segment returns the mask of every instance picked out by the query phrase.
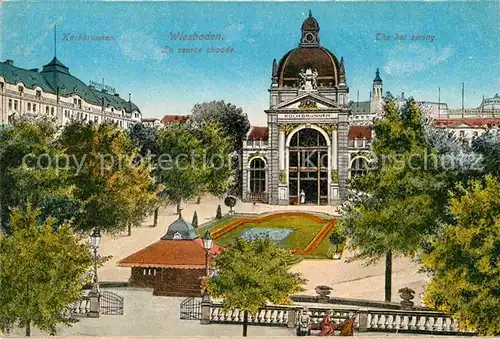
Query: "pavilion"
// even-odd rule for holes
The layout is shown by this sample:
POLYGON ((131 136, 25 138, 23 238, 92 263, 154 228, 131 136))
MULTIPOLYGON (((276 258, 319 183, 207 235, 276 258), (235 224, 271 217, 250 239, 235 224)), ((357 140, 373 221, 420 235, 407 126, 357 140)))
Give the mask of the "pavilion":
MULTIPOLYGON (((116 266, 123 267, 132 267, 129 283, 133 287, 153 287, 153 295, 170 296, 201 296, 201 278, 206 275, 207 266, 207 257, 202 240, 197 234, 191 223, 186 222, 180 214, 178 219, 168 226, 167 233, 158 241, 119 261, 116 266)), ((208 267, 210 264, 211 256, 220 253, 223 248, 214 242, 208 256, 208 267)))

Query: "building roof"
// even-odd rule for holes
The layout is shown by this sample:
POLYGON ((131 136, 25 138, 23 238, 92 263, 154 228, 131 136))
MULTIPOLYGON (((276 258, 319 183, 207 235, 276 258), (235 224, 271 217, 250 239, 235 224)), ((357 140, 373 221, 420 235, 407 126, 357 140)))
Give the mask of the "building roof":
POLYGON ((473 128, 490 128, 494 126, 500 126, 500 118, 443 118, 435 119, 435 126, 443 128, 452 128, 457 127, 463 125, 473 128))
MULTIPOLYGON (((203 240, 198 237, 194 228, 191 223, 187 222, 179 214, 179 218, 168 226, 167 232, 160 240, 141 250, 119 261, 117 265, 123 267, 146 267, 169 268, 205 268, 205 250, 203 246, 203 240)), ((223 248, 214 242, 210 254, 219 254, 223 248)))
POLYGON ((21 83, 26 87, 32 89, 39 87, 45 92, 66 97, 77 95, 87 102, 99 106, 110 107, 112 106, 119 111, 123 110, 128 113, 130 113, 135 110, 140 112, 139 108, 133 103, 122 98, 117 94, 111 94, 104 91, 98 91, 92 86, 88 86, 69 72, 69 68, 67 67, 55 57, 48 64, 47 63, 39 73, 38 69, 25 69, 14 66, 12 60, 7 60, 4 62, 0 62, 0 76, 3 76, 6 82, 15 85, 21 83))
POLYGON ((268 127, 255 126, 251 126, 248 136, 247 140, 251 141, 262 140, 268 140, 268 138, 269 132, 268 127))
POLYGON ((291 50, 283 56, 278 64, 277 71, 277 81, 279 87, 293 87, 299 84, 299 74, 303 70, 311 69, 317 71, 317 87, 333 87, 337 85, 341 82, 340 75, 344 73, 344 67, 333 53, 319 44, 319 24, 309 10, 309 17, 305 19, 301 27, 302 33, 302 41, 297 48, 291 50), (304 37, 311 34, 317 38, 312 42, 304 41, 304 37))
POLYGON ((317 21, 312 15, 312 13, 310 9, 309 11, 309 16, 304 21, 301 28, 304 31, 315 31, 319 32, 320 29, 317 21))
POLYGON ((348 136, 348 140, 361 139, 371 140, 372 138, 372 128, 369 126, 350 126, 349 129, 348 136))
POLYGON ((280 88, 286 84, 290 86, 299 79, 299 74, 302 69, 310 68, 317 69, 318 73, 318 86, 322 83, 329 88, 339 84, 340 80, 339 76, 340 72, 340 62, 332 52, 323 47, 319 46, 320 47, 299 47, 292 50, 285 54, 279 63, 278 70, 278 81, 280 88))
POLYGON ((192 240, 198 237, 194 228, 191 223, 188 222, 183 219, 180 213, 178 219, 176 220, 168 226, 167 233, 160 239, 165 240, 174 240, 178 239, 183 240, 192 240))
MULTIPOLYGON (((205 257, 206 255, 202 239, 197 238, 193 240, 160 240, 141 250, 119 261, 116 266, 123 267, 145 267, 168 268, 199 269, 205 268, 205 257)), ((217 254, 221 252, 223 248, 214 242, 210 254, 217 254)))
POLYGON ((372 112, 370 112, 371 106, 371 102, 369 101, 362 101, 358 102, 350 101, 349 103, 349 107, 352 111, 352 114, 368 114, 372 112))
POLYGON ((179 122, 179 123, 183 123, 189 120, 189 116, 183 115, 166 115, 162 118, 161 123, 163 124, 167 124, 179 122))
POLYGON ((376 71, 376 74, 374 80, 375 83, 382 83, 382 79, 380 77, 379 69, 377 67, 376 71))
POLYGON ((160 121, 160 119, 158 118, 142 118, 141 121, 144 122, 153 122, 160 121))

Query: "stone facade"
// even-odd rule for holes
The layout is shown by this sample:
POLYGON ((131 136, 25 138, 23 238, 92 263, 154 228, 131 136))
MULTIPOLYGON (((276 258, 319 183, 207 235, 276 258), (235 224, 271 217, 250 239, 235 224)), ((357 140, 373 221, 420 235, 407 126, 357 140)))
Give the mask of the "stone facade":
POLYGON ((87 85, 70 73, 69 68, 62 64, 55 56, 52 61, 44 65, 42 70, 36 69, 27 69, 14 66, 14 61, 8 60, 0 63, 0 125, 7 124, 15 117, 28 117, 34 119, 43 117, 55 120, 58 124, 63 125, 72 120, 89 121, 96 123, 101 123, 105 122, 114 123, 121 128, 126 129, 137 123, 141 122, 142 115, 140 110, 130 99, 130 94, 127 100, 122 98, 109 87, 98 89, 93 85, 87 85))
MULTIPOLYGON (((343 58, 339 59, 331 52, 319 44, 319 25, 310 13, 309 17, 303 22, 300 46, 288 52, 279 62, 273 61, 269 109, 264 112, 267 114, 268 132, 265 138, 250 132, 248 139, 243 146, 243 201, 261 200, 276 205, 286 205, 300 202, 300 197, 306 179, 301 179, 303 174, 299 166, 293 174, 290 169, 290 142, 302 130, 314 131, 325 144, 320 147, 327 155, 327 160, 321 165, 322 169, 315 174, 317 182, 313 184, 318 193, 316 199, 318 204, 337 204, 346 198, 349 162, 348 145, 349 114, 348 97, 349 89, 347 85, 343 58), (252 161, 257 158, 263 159, 266 165, 265 172, 265 189, 260 185, 257 190, 251 183, 253 170, 252 161), (298 175, 297 184, 291 193, 290 174, 298 175)), ((302 154, 297 144, 297 154, 302 154)), ((312 167, 306 170, 312 172, 312 167)))

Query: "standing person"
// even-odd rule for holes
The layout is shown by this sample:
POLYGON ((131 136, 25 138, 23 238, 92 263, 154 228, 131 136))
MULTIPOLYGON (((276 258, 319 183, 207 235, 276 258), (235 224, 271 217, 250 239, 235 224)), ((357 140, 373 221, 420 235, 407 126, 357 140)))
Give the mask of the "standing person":
POLYGON ((305 204, 305 194, 304 190, 301 190, 300 195, 300 204, 305 204))
POLYGON ((297 327, 297 336, 310 336, 311 330, 311 320, 309 312, 307 307, 304 307, 299 317, 299 321, 297 327))

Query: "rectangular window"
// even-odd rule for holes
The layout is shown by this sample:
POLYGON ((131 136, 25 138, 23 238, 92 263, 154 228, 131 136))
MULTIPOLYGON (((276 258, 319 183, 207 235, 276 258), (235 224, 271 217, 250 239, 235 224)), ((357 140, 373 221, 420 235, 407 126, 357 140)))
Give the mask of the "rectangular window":
POLYGON ((51 107, 51 114, 53 117, 54 113, 54 107, 51 107))
POLYGON ((36 92, 36 97, 37 99, 41 99, 41 92, 42 91, 38 90, 36 92))
POLYGON ((12 99, 9 99, 8 105, 8 109, 11 110, 12 110, 12 99))
POLYGON ((49 106, 46 106, 45 113, 47 116, 49 113, 49 106))
POLYGON ((33 104, 33 112, 36 112, 36 104, 33 104))
POLYGON ((16 100, 14 100, 14 110, 17 111, 18 107, 18 101, 16 100))
POLYGON ((27 105, 27 111, 31 111, 31 103, 28 102, 27 105))
POLYGON ((461 130, 463 131, 460 131, 459 135, 461 138, 465 137, 465 131, 461 130))
POLYGON ((23 93, 23 86, 18 86, 18 89, 19 93, 23 93))

